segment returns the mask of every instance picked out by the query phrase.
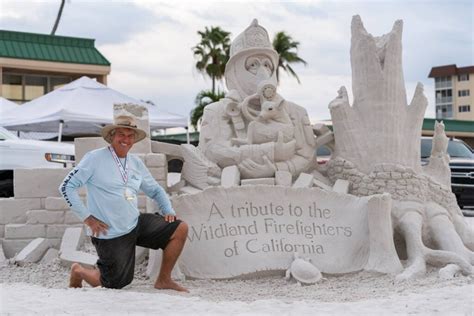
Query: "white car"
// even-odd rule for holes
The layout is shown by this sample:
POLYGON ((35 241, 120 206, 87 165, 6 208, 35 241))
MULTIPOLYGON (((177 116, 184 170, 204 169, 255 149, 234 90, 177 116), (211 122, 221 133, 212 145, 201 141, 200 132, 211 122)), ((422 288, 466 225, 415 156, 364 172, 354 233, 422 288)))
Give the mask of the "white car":
POLYGON ((49 141, 30 140, 22 139, 0 126, 0 197, 8 197, 13 195, 13 170, 21 168, 62 168, 74 165, 74 145, 65 143, 60 143, 49 141))

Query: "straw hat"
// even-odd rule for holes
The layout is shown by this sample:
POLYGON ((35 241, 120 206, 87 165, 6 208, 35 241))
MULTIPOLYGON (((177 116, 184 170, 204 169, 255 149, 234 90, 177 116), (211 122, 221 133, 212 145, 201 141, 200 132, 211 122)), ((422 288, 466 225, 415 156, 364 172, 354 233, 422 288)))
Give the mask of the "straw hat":
POLYGON ((111 144, 112 140, 112 131, 118 128, 127 128, 135 131, 136 135, 134 144, 144 139, 147 135, 144 130, 138 128, 135 120, 132 116, 122 115, 114 118, 114 124, 104 126, 101 131, 101 134, 105 141, 111 144))

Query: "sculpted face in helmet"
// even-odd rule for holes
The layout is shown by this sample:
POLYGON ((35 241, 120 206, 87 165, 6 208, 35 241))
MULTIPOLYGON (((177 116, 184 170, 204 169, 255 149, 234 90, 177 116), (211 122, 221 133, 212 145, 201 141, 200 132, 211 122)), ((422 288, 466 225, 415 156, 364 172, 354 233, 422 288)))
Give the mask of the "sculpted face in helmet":
POLYGON ((227 86, 229 90, 237 90, 242 97, 248 96, 256 93, 259 83, 263 81, 269 81, 277 84, 276 79, 275 68, 278 62, 278 54, 273 48, 269 40, 268 34, 264 28, 258 25, 257 20, 254 20, 251 25, 232 42, 231 49, 231 57, 226 66, 225 74, 227 86))
POLYGON ((273 75, 274 66, 270 58, 262 54, 255 54, 250 56, 245 59, 245 68, 246 70, 260 79, 268 79, 273 75))
POLYGON ((257 88, 260 82, 268 80, 274 81, 276 86, 276 78, 274 74, 274 65, 270 57, 265 54, 258 53, 256 54, 243 55, 234 63, 233 75, 236 80, 228 80, 228 89, 237 89, 242 96, 251 95, 257 93, 257 88))

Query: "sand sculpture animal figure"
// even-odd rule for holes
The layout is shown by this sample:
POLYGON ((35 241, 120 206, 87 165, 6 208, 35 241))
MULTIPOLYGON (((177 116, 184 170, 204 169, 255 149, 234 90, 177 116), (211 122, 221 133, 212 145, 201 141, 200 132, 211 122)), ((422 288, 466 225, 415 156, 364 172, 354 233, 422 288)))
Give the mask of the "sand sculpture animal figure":
MULTIPOLYGON (((453 194, 440 173, 425 172, 420 163, 420 135, 424 114, 427 104, 422 85, 418 84, 411 105, 407 105, 402 66, 402 20, 396 21, 391 32, 380 37, 374 37, 366 31, 359 16, 354 16, 352 22, 351 56, 354 103, 350 106, 346 90, 342 87, 337 98, 329 104, 333 124, 335 141, 333 158, 329 161, 327 175, 331 180, 344 179, 351 182, 350 193, 359 196, 366 196, 386 192, 390 193, 393 200, 392 207, 392 222, 395 233, 400 234, 406 245, 407 265, 404 271, 397 276, 396 280, 401 281, 425 274, 427 264, 446 266, 439 272, 444 276, 457 273, 470 274, 474 263, 474 233, 465 220, 453 194)), ((436 167, 450 170, 446 158, 446 138, 442 124, 437 124, 431 160, 436 156, 444 157, 444 163, 436 167)))
POLYGON ((445 186, 449 188, 451 187, 451 171, 449 167, 449 160, 450 158, 447 152, 449 141, 448 137, 445 135, 443 122, 435 122, 434 135, 432 143, 432 149, 430 158, 428 164, 422 167, 425 174, 430 176, 445 186))
POLYGON ((300 257, 298 253, 294 253, 294 259, 287 270, 285 276, 286 280, 291 280, 289 279, 294 278, 299 285, 310 285, 316 283, 322 279, 322 275, 318 268, 312 264, 310 260, 306 260, 300 257))
POLYGON ((234 138, 233 143, 238 145, 245 144, 262 144, 270 142, 276 142, 279 138, 285 142, 288 142, 294 139, 294 128, 287 110, 284 105, 283 98, 277 94, 275 85, 271 82, 267 81, 263 81, 258 85, 257 93, 244 100, 242 107, 242 114, 248 118, 252 119, 248 126, 246 139, 234 138), (261 105, 261 110, 257 117, 253 117, 246 106, 251 100, 258 98, 261 105))
POLYGON ((449 142, 449 140, 443 132, 444 132, 444 124, 445 123, 436 121, 435 124, 435 136, 433 140, 433 144, 431 154, 431 156, 443 156, 446 154, 449 142))

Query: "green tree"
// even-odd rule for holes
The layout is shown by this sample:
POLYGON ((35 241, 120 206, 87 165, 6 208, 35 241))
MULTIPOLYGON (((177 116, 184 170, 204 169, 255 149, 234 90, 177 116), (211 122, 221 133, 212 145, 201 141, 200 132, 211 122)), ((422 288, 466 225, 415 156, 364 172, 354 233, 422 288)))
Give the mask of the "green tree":
POLYGON ((299 84, 300 82, 299 77, 290 65, 296 63, 303 63, 306 67, 307 62, 298 56, 297 51, 298 47, 300 43, 294 40, 291 36, 287 34, 283 31, 276 33, 272 43, 275 50, 278 52, 279 56, 278 66, 276 68, 276 73, 277 81, 280 82, 280 68, 287 72, 290 75, 296 78, 299 84))
POLYGON ((204 108, 209 104, 217 101, 225 97, 225 93, 218 90, 216 94, 209 90, 201 90, 195 99, 195 103, 196 107, 191 111, 191 123, 194 128, 197 129, 197 125, 203 114, 204 108))
POLYGON ((219 27, 206 27, 204 31, 197 31, 201 38, 200 42, 193 48, 194 57, 198 59, 196 67, 200 72, 209 76, 212 81, 212 88, 211 92, 215 95, 215 88, 216 80, 219 80, 223 78, 225 70, 225 66, 229 58, 230 46, 230 33, 223 30, 219 27))

